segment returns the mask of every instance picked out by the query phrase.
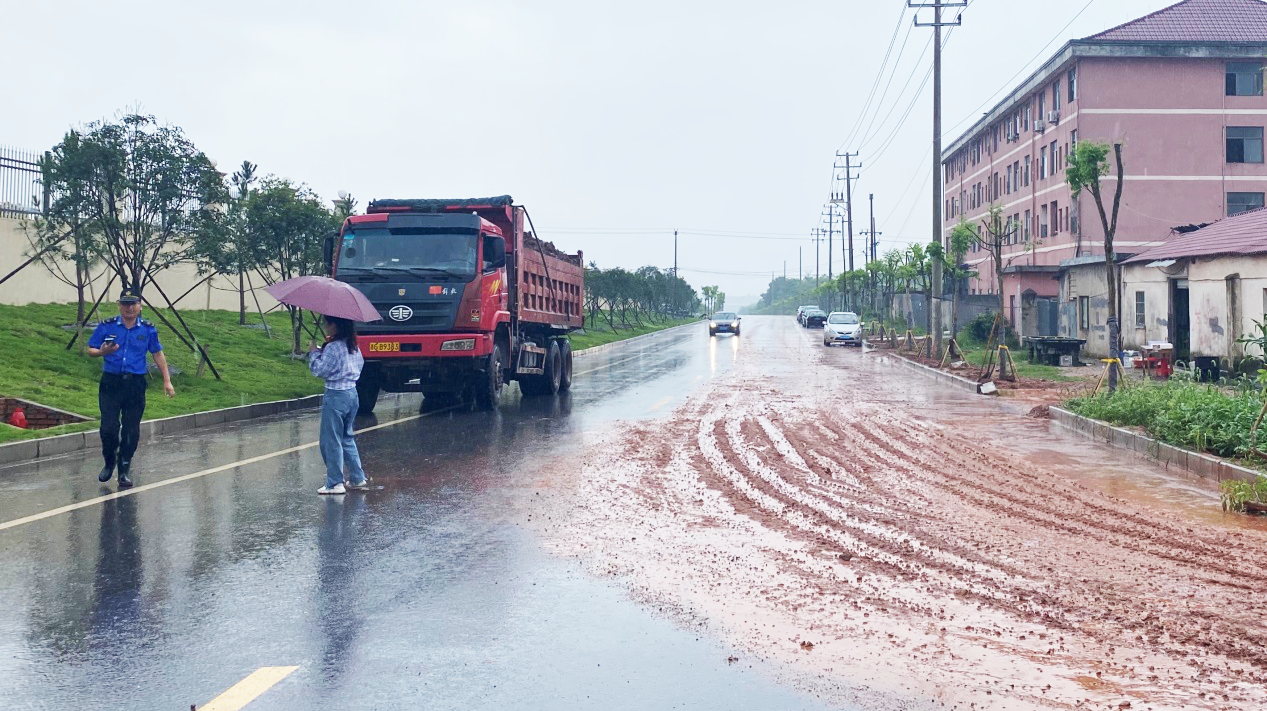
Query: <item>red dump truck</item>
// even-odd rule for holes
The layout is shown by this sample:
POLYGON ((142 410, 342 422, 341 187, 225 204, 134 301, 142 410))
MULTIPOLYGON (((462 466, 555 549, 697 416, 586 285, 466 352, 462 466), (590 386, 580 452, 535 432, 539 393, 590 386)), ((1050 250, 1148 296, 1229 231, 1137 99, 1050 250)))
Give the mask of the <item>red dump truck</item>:
POLYGON ((566 334, 582 326, 584 277, 582 253, 566 254, 536 237, 526 210, 507 195, 493 198, 453 200, 413 199, 374 200, 365 214, 347 217, 338 235, 327 243, 326 260, 331 276, 360 288, 379 310, 383 320, 358 326, 358 343, 367 362, 357 386, 362 414, 372 412, 380 392, 422 392, 428 397, 472 403, 483 409, 495 409, 502 386, 517 380, 524 395, 551 395, 571 388, 572 354, 566 334))

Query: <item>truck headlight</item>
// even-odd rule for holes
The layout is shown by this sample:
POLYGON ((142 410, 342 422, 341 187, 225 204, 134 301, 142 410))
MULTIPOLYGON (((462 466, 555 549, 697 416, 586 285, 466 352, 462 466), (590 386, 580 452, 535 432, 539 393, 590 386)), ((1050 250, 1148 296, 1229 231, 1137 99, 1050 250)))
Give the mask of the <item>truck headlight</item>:
POLYGON ((453 340, 443 342, 440 351, 470 351, 475 349, 475 338, 468 338, 467 339, 453 340))

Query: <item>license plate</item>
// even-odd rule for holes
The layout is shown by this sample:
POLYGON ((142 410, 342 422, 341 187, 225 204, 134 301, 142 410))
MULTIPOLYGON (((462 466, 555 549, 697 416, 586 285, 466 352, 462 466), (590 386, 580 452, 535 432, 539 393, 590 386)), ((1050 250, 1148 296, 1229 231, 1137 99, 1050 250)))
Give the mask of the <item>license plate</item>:
POLYGON ((399 352, 401 344, 398 342, 372 342, 369 346, 369 352, 399 352))

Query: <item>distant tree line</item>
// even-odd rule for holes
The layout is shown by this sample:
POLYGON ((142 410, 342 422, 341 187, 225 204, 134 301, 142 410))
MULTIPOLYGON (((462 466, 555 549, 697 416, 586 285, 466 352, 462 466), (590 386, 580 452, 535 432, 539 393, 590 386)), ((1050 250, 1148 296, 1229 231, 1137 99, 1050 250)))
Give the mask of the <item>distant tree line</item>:
POLYGON ((619 267, 602 269, 592 262, 585 270, 585 324, 588 329, 603 325, 612 330, 644 326, 647 321, 662 321, 669 318, 690 316, 700 309, 700 300, 694 289, 679 276, 673 275, 672 270, 648 266, 631 271, 619 267))

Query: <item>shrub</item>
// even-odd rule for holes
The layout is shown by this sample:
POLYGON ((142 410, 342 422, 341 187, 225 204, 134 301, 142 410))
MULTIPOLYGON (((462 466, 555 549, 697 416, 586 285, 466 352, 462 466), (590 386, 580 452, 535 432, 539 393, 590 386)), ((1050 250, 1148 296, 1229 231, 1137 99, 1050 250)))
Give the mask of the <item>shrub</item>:
POLYGON ((989 339, 994 324, 995 316, 995 312, 987 312, 977 316, 967 323, 964 327, 971 341, 984 344, 989 339))

